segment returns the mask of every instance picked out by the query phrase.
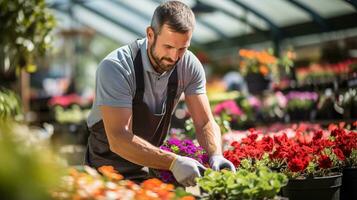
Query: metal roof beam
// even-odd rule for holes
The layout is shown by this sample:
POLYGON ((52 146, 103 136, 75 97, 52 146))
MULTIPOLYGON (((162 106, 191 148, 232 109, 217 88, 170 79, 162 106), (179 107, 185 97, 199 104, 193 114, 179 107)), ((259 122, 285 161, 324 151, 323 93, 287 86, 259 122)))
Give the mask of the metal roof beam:
POLYGON ((302 3, 295 0, 286 0, 295 6, 299 8, 311 16, 313 20, 314 21, 318 24, 323 32, 326 32, 330 30, 330 28, 325 19, 322 18, 319 14, 309 7, 302 3))
POLYGON ((274 37, 279 40, 283 38, 284 36, 283 31, 270 19, 266 16, 261 13, 253 8, 245 4, 240 1, 236 0, 231 0, 232 2, 246 10, 252 13, 258 17, 259 18, 266 22, 269 26, 270 27, 274 37))
POLYGON ((135 35, 142 37, 144 36, 143 34, 130 26, 126 25, 127 24, 122 23, 119 21, 108 15, 97 10, 92 8, 89 6, 85 4, 81 4, 76 2, 77 1, 73 1, 74 4, 83 8, 103 18, 108 21, 109 21, 114 24, 119 26, 122 27, 135 35))
MULTIPOLYGON (((208 23, 202 20, 198 17, 197 16, 197 21, 205 26, 209 29, 214 32, 222 38, 226 40, 229 39, 226 34, 216 27, 211 24, 208 23)), ((155 1, 157 3, 163 3, 159 0, 152 0, 155 1)))
POLYGON ((357 10, 357 0, 345 0, 345 2, 349 3, 351 5, 357 10))
MULTIPOLYGON (((216 10, 225 14, 246 24, 250 26, 254 31, 258 32, 262 32, 263 30, 253 24, 248 22, 244 17, 237 16, 237 15, 229 11, 222 8, 216 7, 214 7, 216 10)), ((206 4, 206 5, 208 4, 202 1, 200 1, 201 4, 206 4)))
MULTIPOLYGON (((115 4, 120 7, 127 9, 127 10, 136 14, 142 18, 146 20, 151 21, 151 16, 147 15, 146 14, 141 12, 137 9, 127 5, 119 1, 111 0, 107 0, 115 4)), ((194 39, 192 37, 192 40, 195 44, 200 43, 198 42, 194 39)))

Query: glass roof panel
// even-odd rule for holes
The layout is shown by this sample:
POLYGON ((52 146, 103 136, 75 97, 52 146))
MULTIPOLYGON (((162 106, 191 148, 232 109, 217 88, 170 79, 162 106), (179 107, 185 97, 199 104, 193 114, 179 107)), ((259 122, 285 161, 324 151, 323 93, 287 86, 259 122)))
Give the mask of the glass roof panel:
POLYGON ((136 1, 130 0, 112 0, 115 1, 121 2, 129 6, 138 10, 142 13, 143 13, 148 16, 149 19, 151 19, 151 15, 152 17, 154 11, 158 4, 159 3, 154 2, 150 0, 134 0, 136 1))
POLYGON ((128 43, 138 38, 139 36, 132 33, 121 27, 114 24, 95 14, 83 8, 78 6, 74 6, 73 11, 74 16, 82 23, 93 28, 97 31, 105 35, 122 43, 128 43))
MULTIPOLYGON (((205 43, 210 41, 219 39, 223 35, 230 37, 252 33, 254 30, 252 26, 262 30, 267 30, 270 28, 265 20, 250 11, 243 8, 233 1, 238 1, 252 8, 269 19, 279 27, 282 27, 307 22, 312 20, 310 15, 305 11, 286 0, 207 0, 201 0, 201 3, 207 4, 220 9, 218 11, 198 16, 196 14, 197 20, 196 28, 193 35, 193 42, 205 43)), ((164 2, 165 0, 90 0, 86 1, 76 1, 73 7, 73 15, 82 23, 87 25, 108 36, 121 42, 126 43, 145 35, 145 31, 150 22, 153 12, 160 2, 164 2), (100 15, 105 15, 119 23, 117 24, 100 15), (85 8, 87 6, 99 13, 93 12, 85 8), (83 6, 77 4, 84 4, 83 6)), ((348 3, 342 0, 322 0, 304 0, 296 0, 315 11, 324 18, 334 17, 355 12, 355 8, 348 3)), ((65 6, 71 6, 71 0, 47 0, 50 5, 62 5, 65 11, 65 6)), ((196 0, 181 0, 192 8, 195 4, 196 0)))
POLYGON ((194 40, 200 43, 208 42, 210 41, 219 39, 219 36, 214 32, 210 29, 198 22, 196 22, 196 26, 192 36, 194 40))
POLYGON ((312 21, 309 15, 305 12, 287 1, 283 0, 264 1, 260 0, 240 0, 241 2, 250 7, 256 10, 265 16, 270 19, 279 27, 300 23, 308 21, 312 21))
POLYGON ((300 2, 308 6, 314 10, 323 17, 328 18, 338 15, 352 13, 357 11, 352 6, 352 5, 347 2, 346 2, 339 0, 324 0, 323 3, 319 0, 297 0, 300 2))
POLYGON ((99 11, 102 13, 112 17, 114 19, 132 28, 143 35, 145 35, 145 30, 149 23, 149 20, 146 20, 142 18, 134 13, 129 11, 122 7, 116 5, 108 1, 91 1, 85 4, 89 6, 91 6, 90 7, 99 11))
POLYGON ((214 13, 207 15, 199 16, 202 20, 206 22, 215 26, 227 36, 232 37, 243 34, 247 34, 252 32, 252 30, 250 26, 236 19, 226 15, 224 13, 220 12, 214 12, 214 13))
POLYGON ((249 12, 246 12, 245 10, 238 6, 234 3, 229 0, 219 0, 221 1, 213 0, 205 0, 204 2, 212 6, 217 7, 228 11, 232 13, 233 13, 239 17, 244 18, 250 23, 259 28, 263 30, 267 30, 268 29, 268 25, 263 20, 259 18, 255 15, 253 15, 249 12))

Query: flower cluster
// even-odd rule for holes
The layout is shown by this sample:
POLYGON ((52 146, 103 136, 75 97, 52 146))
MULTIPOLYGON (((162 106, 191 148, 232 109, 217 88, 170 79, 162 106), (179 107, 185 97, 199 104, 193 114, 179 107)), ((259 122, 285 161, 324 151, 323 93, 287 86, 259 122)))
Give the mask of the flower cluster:
POLYGON ((318 94, 315 92, 310 92, 306 91, 302 92, 296 91, 293 91, 289 92, 286 96, 287 100, 292 100, 296 99, 303 100, 307 100, 316 101, 318 98, 318 94))
POLYGON ((269 66, 277 64, 277 58, 270 53, 266 51, 257 51, 251 50, 243 49, 239 51, 239 56, 241 56, 242 60, 240 63, 241 70, 243 74, 252 73, 260 73, 264 76, 269 75, 267 74, 271 71, 270 70, 269 66))
POLYGON ((270 73, 275 73, 276 77, 279 72, 279 65, 283 65, 284 66, 286 71, 288 71, 287 69, 291 67, 293 64, 292 60, 294 56, 294 54, 290 51, 287 52, 282 58, 278 58, 274 56, 271 50, 258 51, 245 49, 241 49, 240 51, 239 49, 239 56, 241 57, 240 66, 240 70, 243 75, 247 75, 249 73, 253 73, 257 74, 258 73, 264 76, 266 76, 270 73))
POLYGON ((288 110, 296 110, 305 109, 303 110, 311 109, 311 108, 317 101, 319 96, 318 95, 316 92, 310 92, 306 91, 302 92, 298 91, 290 91, 286 96, 286 97, 288 101, 287 106, 288 110))
POLYGON ((229 160, 237 167, 240 165, 241 160, 248 158, 250 158, 256 160, 260 160, 265 152, 269 152, 272 151, 273 147, 273 142, 272 138, 268 136, 264 136, 261 140, 257 140, 259 132, 258 132, 254 129, 249 129, 250 133, 247 137, 242 139, 241 142, 234 141, 231 145, 232 149, 224 152, 224 157, 225 157, 229 160))
MULTIPOLYGON (((339 159, 343 160, 344 162, 344 166, 349 167, 357 167, 357 132, 349 131, 351 132, 349 132, 344 129, 338 128, 332 129, 331 134, 331 135, 334 140, 335 145, 335 149, 334 150, 339 159)), ((356 120, 355 125, 356 126, 357 125, 357 121, 356 120)))
POLYGON ((213 113, 216 115, 222 115, 223 113, 223 112, 229 115, 233 118, 235 119, 242 115, 244 113, 234 100, 227 100, 217 104, 214 108, 213 113))
POLYGON ((285 173, 291 177, 321 176, 329 174, 332 170, 348 166, 357 166, 357 132, 335 127, 331 130, 320 130, 314 131, 312 137, 305 135, 309 133, 298 130, 295 131, 295 136, 289 138, 286 133, 263 136, 253 129, 250 130, 250 134, 240 142, 233 142, 231 145, 232 148, 224 152, 224 156, 231 161, 237 167, 241 165, 242 160, 248 159, 254 162, 265 160, 266 165, 285 173), (260 140, 257 136, 261 136, 260 140))
POLYGON ((310 82, 323 81, 327 81, 331 80, 336 79, 336 76, 342 78, 357 69, 352 66, 356 65, 357 61, 357 60, 353 60, 349 59, 350 60, 345 60, 338 63, 330 64, 312 64, 306 67, 302 66, 296 69, 296 77, 299 85, 302 85, 310 82))
MULTIPOLYGON (((207 166, 208 164, 208 154, 206 154, 203 148, 199 146, 194 144, 191 140, 185 139, 187 140, 180 140, 176 138, 171 138, 165 142, 160 148, 166 151, 172 152, 178 155, 184 156, 192 158, 196 160, 202 164, 207 166)), ((159 178, 168 183, 177 183, 172 173, 169 171, 164 170, 160 170, 158 174, 159 178)))
POLYGON ((175 199, 190 200, 195 199, 194 197, 181 192, 181 196, 175 191, 175 187, 171 184, 164 183, 158 179, 149 179, 143 182, 139 185, 129 180, 124 180, 122 175, 117 173, 112 166, 104 166, 98 169, 104 176, 100 175, 96 170, 84 165, 84 169, 79 169, 71 168, 66 176, 62 178, 61 184, 58 188, 51 192, 53 199, 116 199, 120 200, 127 199, 127 200, 136 199, 144 200, 175 199))

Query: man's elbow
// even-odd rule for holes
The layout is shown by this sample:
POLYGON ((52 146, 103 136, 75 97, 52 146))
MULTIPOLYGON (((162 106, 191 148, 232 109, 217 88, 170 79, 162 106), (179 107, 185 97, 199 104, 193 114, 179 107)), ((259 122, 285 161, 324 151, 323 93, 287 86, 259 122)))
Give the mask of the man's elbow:
POLYGON ((119 155, 121 155, 126 152, 123 151, 123 150, 128 148, 125 146, 129 144, 128 134, 126 130, 118 130, 120 131, 115 131, 115 133, 113 134, 109 134, 108 136, 109 150, 119 155))

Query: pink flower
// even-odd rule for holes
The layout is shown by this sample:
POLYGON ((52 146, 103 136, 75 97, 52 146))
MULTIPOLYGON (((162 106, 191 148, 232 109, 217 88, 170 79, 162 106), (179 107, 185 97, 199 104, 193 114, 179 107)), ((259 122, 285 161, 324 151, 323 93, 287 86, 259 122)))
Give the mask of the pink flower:
POLYGON ((262 107, 262 103, 259 99, 254 96, 250 96, 248 99, 248 101, 250 105, 251 106, 255 109, 257 110, 262 107))
POLYGON ((215 115, 219 115, 223 112, 227 112, 225 113, 235 116, 239 116, 243 114, 242 110, 240 108, 236 103, 235 101, 231 100, 226 100, 228 101, 224 101, 216 105, 214 109, 214 113, 215 115))

